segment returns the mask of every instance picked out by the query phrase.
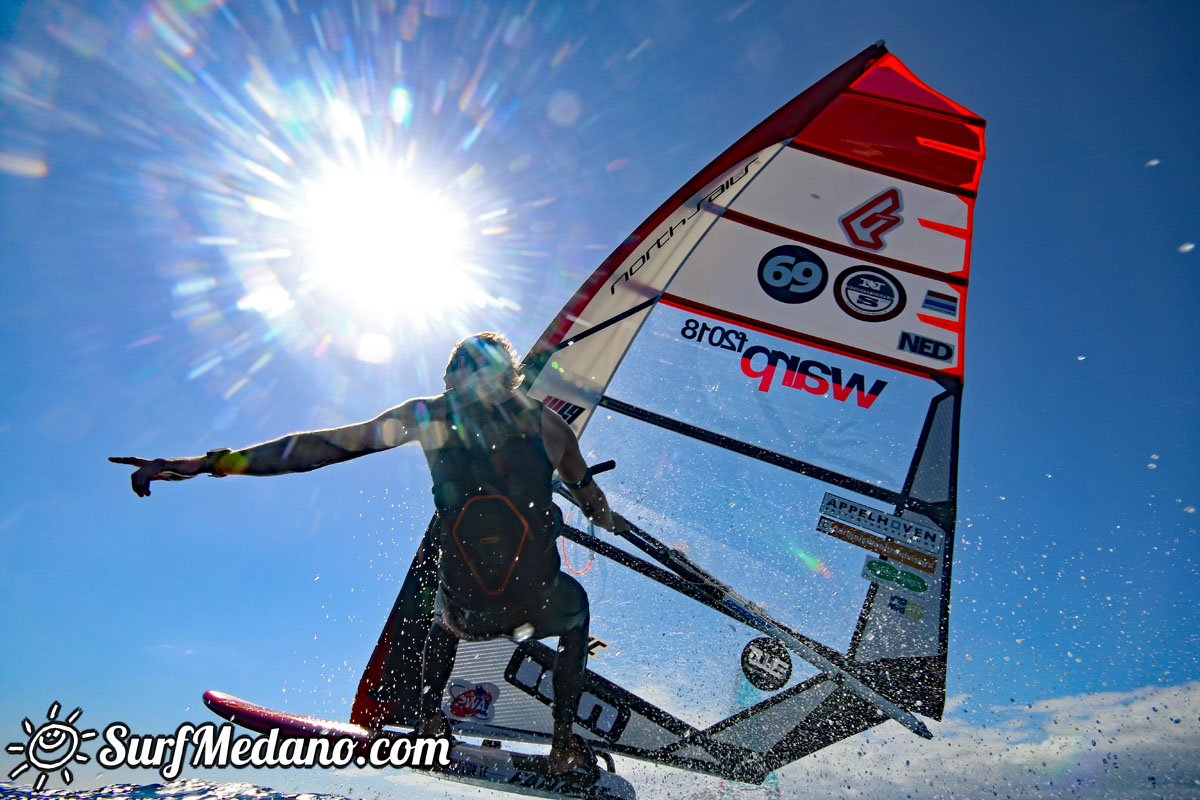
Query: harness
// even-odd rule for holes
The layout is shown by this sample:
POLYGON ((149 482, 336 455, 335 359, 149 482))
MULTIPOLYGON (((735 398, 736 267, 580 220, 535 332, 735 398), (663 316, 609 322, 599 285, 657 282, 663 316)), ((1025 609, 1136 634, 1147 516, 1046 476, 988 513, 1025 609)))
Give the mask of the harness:
POLYGON ((555 542, 560 531, 561 514, 550 498, 553 469, 541 436, 541 405, 516 395, 495 406, 461 402, 450 392, 444 396, 444 413, 419 422, 429 427, 421 438, 433 481, 433 492, 439 519, 441 554, 438 573, 444 593, 459 607, 483 611, 540 605, 561 568, 555 542))

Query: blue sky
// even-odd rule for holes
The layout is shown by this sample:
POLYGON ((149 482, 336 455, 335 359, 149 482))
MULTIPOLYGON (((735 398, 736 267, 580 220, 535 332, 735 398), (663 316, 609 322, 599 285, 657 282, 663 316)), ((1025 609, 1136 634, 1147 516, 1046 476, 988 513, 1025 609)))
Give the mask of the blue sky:
MULTIPOLYGON (((1 641, 0 740, 59 700, 95 727, 119 719, 148 734, 208 718, 199 697, 209 687, 309 714, 346 718, 356 683, 431 508, 422 456, 411 448, 305 475, 161 485, 140 501, 107 455, 188 455, 366 418, 413 395, 436 392, 448 347, 463 333, 497 327, 525 351, 582 280, 662 200, 754 123, 879 37, 925 82, 986 118, 988 155, 975 214, 948 693, 956 698, 940 741, 926 745, 883 729, 784 773, 780 785, 800 792, 805 769, 838 794, 865 770, 903 795, 940 796, 923 774, 978 760, 982 784, 1021 796, 1074 786, 1095 796, 1196 795, 1196 767, 1149 769, 1200 747, 1197 423, 1199 338, 1189 291, 1196 273, 1197 212, 1196 9, 1188 3, 1133 2, 988 4, 612 2, 471 5, 442 0, 373 33, 369 2, 67 3, 4 3, 0 19, 0 439, 6 452, 0 490, 1 641), (289 263, 322 252, 289 210, 243 203, 320 175, 323 153, 353 153, 357 144, 408 152, 412 181, 460 208, 468 224, 459 242, 474 271, 450 277, 429 250, 426 270, 407 287, 310 288, 289 263), (276 108, 294 158, 273 162, 240 109, 276 108), (286 310, 258 267, 276 267, 295 305, 286 310), (315 111, 322 96, 351 97, 350 112, 315 111), (1183 722, 1141 725, 1166 703, 1183 722), (274 164, 271 177, 247 167, 247 160, 274 164)), ((365 792, 381 777, 226 773, 218 779, 365 792)), ((81 771, 79 783, 99 786, 130 776, 81 771)), ((628 609, 613 608, 604 626, 632 631, 628 609)), ((585 447, 603 459, 607 444, 589 437, 585 447)))

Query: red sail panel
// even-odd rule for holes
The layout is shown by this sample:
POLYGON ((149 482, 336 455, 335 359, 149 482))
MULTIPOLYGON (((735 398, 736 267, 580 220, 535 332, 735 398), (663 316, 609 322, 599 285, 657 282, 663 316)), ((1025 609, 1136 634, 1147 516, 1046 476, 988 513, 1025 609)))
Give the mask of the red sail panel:
POLYGON ((972 123, 982 126, 984 121, 964 106, 933 90, 918 78, 895 56, 889 53, 879 60, 851 86, 855 90, 921 106, 933 110, 966 117, 972 123))
POLYGON ((854 84, 852 90, 837 98, 793 140, 793 145, 860 166, 952 191, 973 195, 977 188, 984 155, 983 122, 963 108, 931 90, 918 80, 890 53, 854 84))

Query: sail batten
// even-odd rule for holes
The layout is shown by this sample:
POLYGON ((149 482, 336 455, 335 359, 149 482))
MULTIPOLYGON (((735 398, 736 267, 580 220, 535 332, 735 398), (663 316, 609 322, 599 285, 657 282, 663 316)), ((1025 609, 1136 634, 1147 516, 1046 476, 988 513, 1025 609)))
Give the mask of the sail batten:
POLYGON ((708 430, 646 410, 606 395, 601 398, 599 405, 630 417, 691 438, 776 466, 829 483, 890 504, 898 504, 905 501, 905 495, 876 485, 870 484, 842 474, 708 430))
MULTIPOLYGON (((726 220, 844 255, 852 256, 858 260, 911 274, 944 281, 953 285, 965 286, 967 282, 966 278, 958 274, 944 273, 913 263, 872 253, 863 253, 847 245, 821 238, 793 229, 751 216, 733 209, 728 209, 722 217, 726 220)), ((926 220, 918 220, 922 226, 963 239, 967 234, 966 229, 926 220)))

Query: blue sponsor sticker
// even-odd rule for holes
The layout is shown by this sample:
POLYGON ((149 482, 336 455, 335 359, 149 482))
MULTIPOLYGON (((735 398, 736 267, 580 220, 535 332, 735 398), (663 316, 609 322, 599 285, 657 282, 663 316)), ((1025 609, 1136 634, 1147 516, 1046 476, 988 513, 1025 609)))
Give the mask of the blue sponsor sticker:
POLYGON ((889 608, 904 616, 917 621, 922 620, 924 613, 924 607, 912 600, 898 595, 892 595, 888 604, 889 608))

